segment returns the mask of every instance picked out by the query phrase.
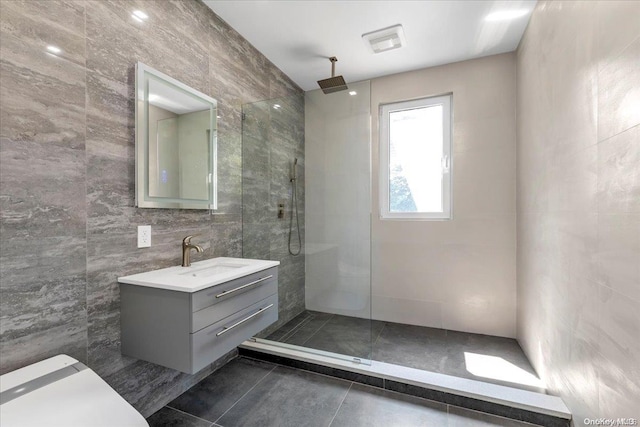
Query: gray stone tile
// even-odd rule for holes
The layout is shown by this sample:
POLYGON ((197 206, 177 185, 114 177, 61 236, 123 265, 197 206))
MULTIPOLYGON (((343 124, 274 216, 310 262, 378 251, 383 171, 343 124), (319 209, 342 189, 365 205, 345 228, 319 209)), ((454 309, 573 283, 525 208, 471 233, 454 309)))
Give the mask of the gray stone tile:
MULTIPOLYGON (((87 151, 94 155, 100 154, 127 159, 135 159, 135 123, 133 119, 133 112, 135 108, 135 91, 133 82, 114 80, 102 75, 100 71, 92 70, 87 70, 86 74, 87 84, 86 92, 87 120, 86 139, 87 151)), ((126 178, 133 180, 134 176, 128 172, 126 178)))
POLYGON ((169 407, 164 407, 146 419, 150 427, 210 427, 212 423, 198 418, 194 416, 178 411, 169 407))
POLYGON ((360 426, 421 426, 442 426, 447 425, 447 405, 440 403, 392 392, 355 383, 354 382, 330 426, 343 426, 355 427, 360 426))
POLYGON ((377 336, 379 332, 384 326, 384 322, 373 320, 363 319, 345 316, 335 315, 315 334, 306 341, 305 346, 322 350, 360 358, 371 359, 373 338, 377 336))
POLYGON ((443 372, 445 360, 447 356, 446 349, 446 331, 442 329, 430 328, 392 323, 387 323, 374 344, 373 359, 389 363, 436 372, 443 372))
POLYGON ((208 51, 209 43, 203 23, 193 17, 193 13, 188 13, 189 5, 182 2, 148 2, 139 0, 129 1, 88 1, 87 6, 86 24, 87 46, 87 68, 115 81, 133 83, 133 71, 136 61, 140 61, 204 93, 209 93, 209 64, 208 51), (132 10, 142 9, 150 18, 143 23, 137 22, 131 15, 132 10), (190 43, 184 43, 182 37, 187 38, 190 43), (174 37, 179 33, 181 37, 174 37))
POLYGON ((258 53, 256 49, 244 39, 233 29, 220 19, 211 19, 210 24, 210 30, 212 34, 210 50, 216 53, 210 56, 210 69, 213 92, 224 101, 232 105, 239 106, 246 103, 269 98, 269 76, 266 66, 268 62, 266 58, 258 53), (238 79, 239 74, 246 78, 238 79))
POLYGON ((24 43, 42 49, 49 45, 54 45, 63 50, 56 56, 83 66, 85 62, 85 45, 84 41, 85 35, 85 5, 83 1, 67 1, 49 0, 47 4, 46 13, 44 13, 40 3, 35 1, 14 1, 2 3, 2 30, 3 36, 12 36, 18 38, 24 43))
POLYGON ((85 294, 86 290, 85 242, 82 237, 62 236, 58 237, 3 239, 0 245, 0 274, 2 278, 0 290, 1 333, 0 344, 1 350, 0 371, 4 373, 60 353, 62 349, 71 356, 86 363, 86 338, 87 319, 85 294))
POLYGON ((309 320, 302 325, 296 330, 284 337, 284 342, 295 345, 306 345, 307 341, 323 327, 334 315, 333 314, 314 312, 316 313, 311 313, 309 320))
POLYGON ((292 334, 299 328, 307 322, 312 317, 308 311, 304 311, 284 324, 266 338, 273 341, 283 341, 288 336, 292 334))
POLYGON ((315 374, 279 366, 216 422, 224 426, 276 426, 327 425, 337 410, 349 387, 349 382, 315 374))
POLYGON ((243 252, 243 257, 247 258, 262 259, 270 259, 270 252, 268 244, 269 240, 268 239, 270 234, 269 229, 262 224, 250 224, 244 223, 242 232, 243 234, 243 244, 242 248, 243 252))
POLYGON ((269 79, 270 99, 285 97, 297 94, 301 94, 302 90, 287 76, 273 64, 269 64, 269 79))
POLYGON ((0 190, 3 194, 0 199, 1 219, 0 231, 3 239, 69 236, 84 236, 86 232, 85 177, 85 155, 83 150, 52 144, 27 141, 13 141, 2 137, 0 141, 0 190))
POLYGON ((2 44, 0 50, 0 64, 2 96, 0 100, 3 136, 15 142, 27 141, 76 149, 84 149, 85 120, 84 116, 85 104, 85 82, 84 67, 46 53, 43 46, 30 46, 22 40, 2 33, 2 44))
POLYGON ((168 406, 213 422, 219 418, 228 410, 244 395, 267 376, 276 366, 272 364, 245 358, 238 358, 226 365, 223 369, 212 374, 180 396, 168 404, 168 406))
MULTIPOLYGON (((298 121, 291 134, 304 132, 300 90, 289 82, 256 50, 201 2, 169 1, 48 1, 45 8, 39 1, 2 1, 0 58, 2 95, 0 99, 2 129, 0 180, 2 307, 2 349, 0 365, 2 372, 63 352, 89 364, 143 413, 154 412, 212 369, 190 376, 120 355, 118 276, 173 265, 180 261, 180 240, 187 234, 199 234, 197 242, 207 249, 201 256, 242 256, 242 102, 270 98, 271 82, 280 86, 283 95, 297 94, 296 111, 287 112, 287 120, 298 121), (214 215, 201 211, 134 208, 134 62, 144 62, 220 100, 219 145, 220 208, 214 215), (135 243, 136 226, 151 223, 153 247, 139 251, 135 243), (142 24, 131 18, 132 10, 143 9, 150 19, 142 24), (57 44, 63 51, 55 57, 44 50, 48 44, 57 44)), ((283 323, 299 313, 303 304, 301 262, 288 264, 282 284, 283 323)), ((271 231, 268 227, 264 237, 262 258, 269 258, 271 231)), ((257 133, 269 137, 269 110, 264 110, 265 119, 257 133)))
POLYGON ((166 403, 175 397, 173 389, 182 382, 188 380, 189 375, 148 362, 137 360, 136 361, 110 375, 102 376, 108 384, 144 416, 148 416, 157 410, 158 402, 166 403))
POLYGON ((522 350, 516 340, 508 338, 451 331, 447 331, 447 346, 449 357, 447 368, 452 372, 457 372, 458 376, 475 377, 468 373, 464 357, 465 352, 502 358, 507 362, 512 364, 532 375, 536 375, 535 371, 522 350))
POLYGON ((453 406, 449 406, 448 410, 449 414, 448 419, 448 427, 455 427, 523 427, 532 426, 533 424, 522 422, 484 413, 453 406))

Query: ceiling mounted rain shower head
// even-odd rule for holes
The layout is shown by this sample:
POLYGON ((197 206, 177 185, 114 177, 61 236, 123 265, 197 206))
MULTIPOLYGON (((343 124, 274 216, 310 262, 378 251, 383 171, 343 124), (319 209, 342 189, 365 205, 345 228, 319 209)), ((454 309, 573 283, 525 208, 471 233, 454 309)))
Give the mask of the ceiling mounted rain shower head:
POLYGON ((344 79, 343 76, 335 76, 335 62, 338 61, 336 57, 330 57, 329 59, 331 62, 331 77, 326 79, 320 80, 317 82, 325 94, 336 92, 348 89, 348 88, 344 79))

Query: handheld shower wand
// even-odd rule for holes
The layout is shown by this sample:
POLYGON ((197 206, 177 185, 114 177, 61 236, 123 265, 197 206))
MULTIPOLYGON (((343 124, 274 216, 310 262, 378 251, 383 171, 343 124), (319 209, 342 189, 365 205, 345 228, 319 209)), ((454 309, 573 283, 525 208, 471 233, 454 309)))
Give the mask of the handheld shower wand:
POLYGON ((300 254, 302 249, 301 242, 297 197, 297 167, 298 159, 294 158, 292 169, 292 174, 290 180, 292 186, 291 197, 291 203, 290 222, 289 227, 288 246, 288 250, 290 254, 296 256, 300 254), (293 213, 295 207, 295 213, 296 225, 298 240, 298 250, 294 252, 291 246, 292 235, 293 225, 293 213))
POLYGON ((292 168, 292 176, 290 180, 290 182, 292 182, 296 181, 297 175, 297 165, 298 159, 296 158, 294 158, 294 160, 292 168))

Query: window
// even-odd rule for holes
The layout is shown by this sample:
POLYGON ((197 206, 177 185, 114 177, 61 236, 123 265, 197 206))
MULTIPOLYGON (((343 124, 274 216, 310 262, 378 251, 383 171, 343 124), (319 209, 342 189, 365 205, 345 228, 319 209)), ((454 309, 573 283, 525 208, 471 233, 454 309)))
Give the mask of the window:
POLYGON ((382 105, 380 123, 380 193, 381 215, 382 219, 451 219, 451 94, 415 100, 382 105))

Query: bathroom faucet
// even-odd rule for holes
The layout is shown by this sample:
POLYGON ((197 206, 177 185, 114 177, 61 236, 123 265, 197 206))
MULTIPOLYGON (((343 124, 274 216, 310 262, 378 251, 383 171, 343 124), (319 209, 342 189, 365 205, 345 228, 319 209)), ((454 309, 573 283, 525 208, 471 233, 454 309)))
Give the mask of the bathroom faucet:
POLYGON ((192 245, 190 241, 195 236, 189 235, 183 239, 182 246, 182 267, 188 267, 191 265, 190 254, 192 249, 194 249, 199 253, 203 252, 203 248, 197 245, 192 245))

